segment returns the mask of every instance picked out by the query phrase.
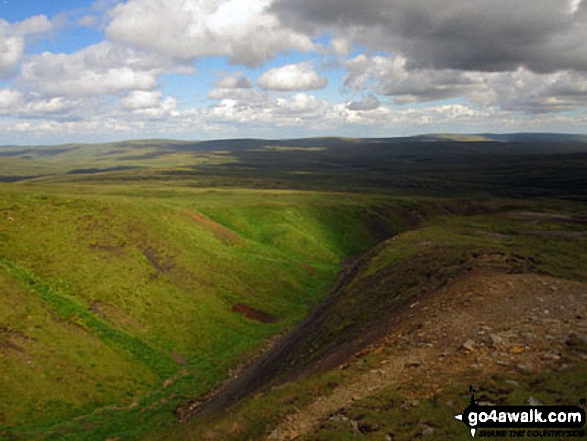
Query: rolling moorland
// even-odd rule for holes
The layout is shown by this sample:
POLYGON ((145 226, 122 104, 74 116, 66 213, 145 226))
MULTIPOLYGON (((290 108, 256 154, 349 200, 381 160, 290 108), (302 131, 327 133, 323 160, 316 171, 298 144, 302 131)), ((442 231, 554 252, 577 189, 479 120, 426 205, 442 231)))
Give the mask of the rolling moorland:
POLYGON ((587 261, 584 250, 587 237, 587 136, 545 134, 483 135, 443 135, 382 139, 227 140, 198 142, 147 140, 94 145, 0 146, 0 439, 94 440, 401 439, 471 439, 468 430, 452 418, 468 404, 468 384, 476 384, 482 400, 500 403, 584 404, 587 366, 587 261))

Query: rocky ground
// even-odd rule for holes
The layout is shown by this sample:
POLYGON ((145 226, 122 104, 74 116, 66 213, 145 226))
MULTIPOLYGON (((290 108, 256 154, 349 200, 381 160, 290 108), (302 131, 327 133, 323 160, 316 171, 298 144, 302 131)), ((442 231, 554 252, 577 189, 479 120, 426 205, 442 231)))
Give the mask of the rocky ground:
MULTIPOLYGON (((319 430, 328 421, 342 421, 357 429, 357 422, 348 418, 344 410, 365 398, 391 388, 401 388, 416 383, 423 385, 412 398, 415 403, 437 394, 446 384, 463 382, 463 388, 467 387, 465 378, 487 378, 492 375, 501 374, 515 378, 562 370, 573 364, 587 361, 587 284, 534 274, 510 274, 486 268, 475 269, 452 281, 439 290, 404 307, 397 315, 392 328, 384 339, 357 354, 349 364, 342 365, 339 369, 355 369, 358 373, 351 382, 337 387, 330 396, 318 398, 308 406, 288 416, 268 435, 267 440, 293 440, 309 436, 319 430), (360 369, 361 364, 369 364, 369 369, 360 369)), ((510 383, 514 389, 518 383, 513 378, 510 383)), ((433 432, 435 428, 431 427, 423 432, 433 432)))

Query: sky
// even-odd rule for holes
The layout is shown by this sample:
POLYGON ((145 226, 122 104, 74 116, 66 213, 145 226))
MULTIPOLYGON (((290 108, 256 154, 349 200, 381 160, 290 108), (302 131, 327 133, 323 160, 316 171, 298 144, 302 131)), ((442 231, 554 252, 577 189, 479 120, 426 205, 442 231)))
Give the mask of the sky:
POLYGON ((225 138, 295 138, 317 136, 388 137, 430 133, 542 132, 587 133, 587 0, 126 0, 0 0, 0 145, 114 141, 126 139, 163 138, 199 140, 225 138))

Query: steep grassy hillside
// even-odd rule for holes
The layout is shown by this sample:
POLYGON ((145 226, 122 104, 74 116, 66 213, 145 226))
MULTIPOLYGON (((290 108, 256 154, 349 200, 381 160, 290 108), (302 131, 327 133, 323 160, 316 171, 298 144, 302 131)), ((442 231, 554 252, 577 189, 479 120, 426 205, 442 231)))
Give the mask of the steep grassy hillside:
MULTIPOLYGON (((326 308, 316 315, 303 336, 288 348, 273 378, 261 391, 242 401, 226 414, 209 415, 205 410, 167 439, 264 439, 286 415, 293 413, 353 382, 357 375, 377 371, 379 363, 393 363, 393 359, 385 356, 396 348, 392 343, 385 354, 381 348, 368 357, 354 356, 369 345, 386 336, 408 318, 417 323, 402 328, 404 332, 414 333, 423 326, 414 307, 421 303, 425 305, 429 296, 448 284, 476 271, 489 270, 498 274, 536 274, 583 282, 587 282, 587 266, 582 258, 587 237, 587 213, 581 205, 534 204, 532 212, 526 207, 503 207, 504 211, 466 216, 440 217, 415 230, 402 233, 378 246, 359 261, 354 276, 331 294, 326 308), (277 387, 283 379, 295 380, 277 387), (347 370, 349 359, 352 367, 347 370)), ((466 389, 458 390, 460 374, 455 369, 446 373, 447 390, 433 402, 425 401, 418 414, 389 403, 402 403, 418 392, 418 386, 407 384, 399 391, 391 389, 376 395, 369 382, 348 392, 372 397, 341 412, 340 419, 330 420, 324 415, 322 430, 303 439, 353 439, 359 435, 371 439, 381 439, 387 427, 403 440, 418 435, 406 426, 408 420, 422 429, 443 427, 443 418, 453 410, 442 408, 441 400, 461 400, 466 405, 466 389), (350 417, 380 429, 370 435, 353 430, 349 422, 350 417)), ((544 371, 544 377, 536 377, 534 386, 528 386, 533 380, 526 378, 525 400, 534 393, 545 394, 536 384, 547 381, 556 384, 559 389, 547 391, 552 400, 560 393, 568 398, 585 383, 576 373, 585 366, 579 356, 570 354, 565 360, 575 373, 565 379, 565 373, 544 371)), ((471 377, 468 381, 482 382, 497 390, 504 387, 504 382, 520 378, 509 371, 508 376, 491 380, 483 376, 471 377)), ((427 347, 426 342, 447 340, 449 336, 436 335, 430 331, 419 336, 419 347, 427 347)), ((474 330, 465 327, 461 343, 477 335, 477 327, 487 324, 481 313, 474 330)), ((454 356, 458 363, 475 363, 458 351, 454 356)), ((572 328, 582 316, 571 316, 565 322, 572 328)), ((471 286, 466 295, 474 298, 480 286, 471 286)), ((529 351, 514 345, 511 354, 529 351)), ((526 318, 527 311, 520 309, 516 314, 526 318)), ((424 370, 433 380, 436 371, 424 370)), ((403 333, 399 332, 396 342, 402 342, 403 333)), ((510 383, 508 394, 520 388, 512 388, 510 383)), ((513 291, 512 297, 523 293, 513 291)), ((560 360, 559 354, 550 359, 560 360)), ((449 310, 455 313, 475 314, 449 310)), ((519 331, 510 327, 510 333, 519 331)))
MULTIPOLYGON (((413 203, 376 197, 305 192, 164 188, 153 186, 83 186, 27 184, 4 184, 0 196, 0 281, 2 300, 0 327, 2 375, 0 379, 0 433, 15 433, 28 438, 73 439, 102 439, 116 435, 126 439, 139 439, 157 425, 173 422, 172 410, 185 400, 207 392, 273 334, 284 331, 302 318, 327 292, 343 259, 365 251, 379 240, 418 221, 425 214, 403 208, 413 203)), ((441 209, 442 204, 428 204, 431 211, 441 209)))

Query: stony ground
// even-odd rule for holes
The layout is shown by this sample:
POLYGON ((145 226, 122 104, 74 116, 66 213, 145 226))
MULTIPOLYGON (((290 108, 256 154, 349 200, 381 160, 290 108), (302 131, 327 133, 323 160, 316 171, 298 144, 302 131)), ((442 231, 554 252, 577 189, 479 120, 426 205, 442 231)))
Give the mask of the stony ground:
MULTIPOLYGON (((308 406, 290 415, 268 436, 267 440, 294 440, 313 433, 327 420, 340 416, 340 410, 380 391, 418 381, 426 384, 430 397, 440 390, 444 382, 458 380, 461 375, 483 377, 495 374, 529 375, 563 369, 573 360, 565 355, 576 346, 587 347, 587 284, 533 274, 509 274, 490 269, 474 269, 437 291, 402 309, 396 317, 395 324, 384 339, 357 354, 349 365, 342 365, 341 369, 353 368, 365 362, 365 357, 377 357, 377 367, 359 371, 352 382, 337 387, 330 396, 318 398, 308 406)), ((582 350, 573 352, 574 360, 586 360, 587 354, 582 350)), ((420 390, 418 398, 425 398, 420 390)))

